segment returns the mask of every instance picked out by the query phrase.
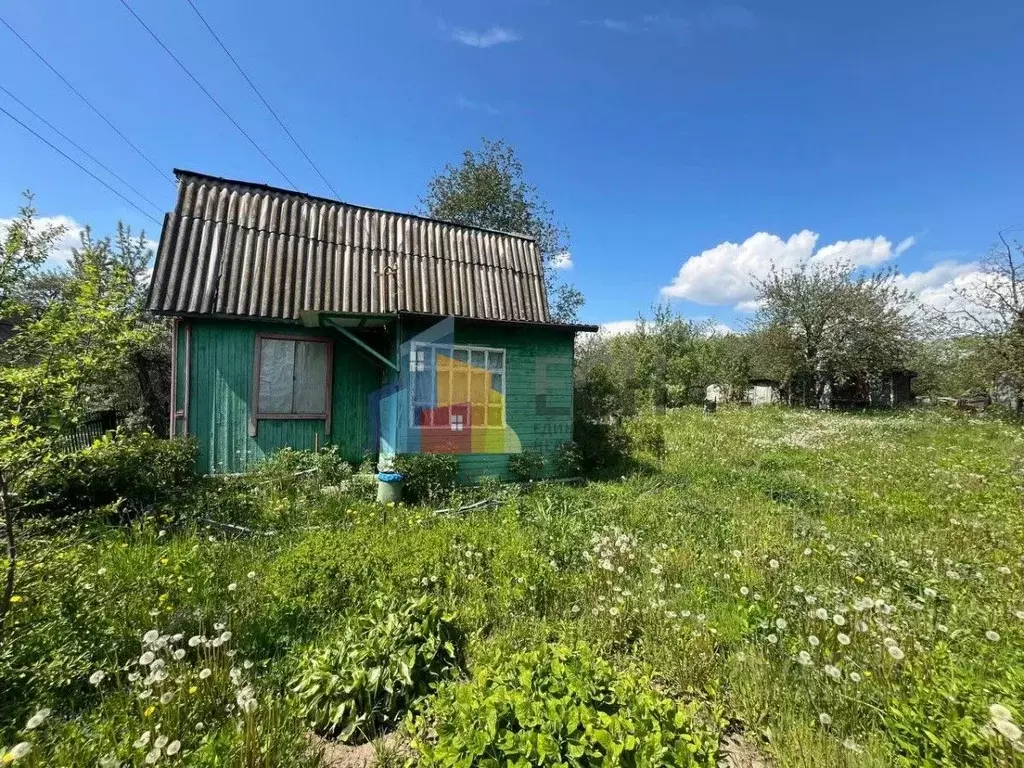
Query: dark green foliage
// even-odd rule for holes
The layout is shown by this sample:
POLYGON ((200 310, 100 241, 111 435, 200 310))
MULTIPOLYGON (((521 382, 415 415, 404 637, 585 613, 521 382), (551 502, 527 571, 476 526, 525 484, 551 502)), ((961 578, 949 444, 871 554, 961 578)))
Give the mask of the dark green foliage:
POLYGON ((58 517, 104 506, 121 499, 124 508, 137 508, 166 499, 195 481, 196 445, 190 440, 163 440, 146 433, 108 435, 82 451, 58 457, 30 472, 24 477, 18 489, 28 514, 58 517))
POLYGON ((624 463, 628 457, 630 441, 625 429, 618 424, 599 423, 577 420, 574 424, 574 442, 578 447, 582 469, 587 472, 601 472, 614 469, 624 463))
POLYGON ((526 449, 510 456, 508 462, 508 473, 516 482, 529 482, 538 480, 544 475, 545 463, 543 455, 536 450, 526 449))
POLYGON ((428 503, 442 500, 454 490, 458 471, 458 461, 455 456, 448 454, 428 454, 405 454, 395 457, 395 469, 405 476, 404 498, 409 504, 428 503))
POLYGON ((338 456, 337 446, 328 446, 318 451, 300 450, 287 447, 281 449, 255 467, 250 474, 254 481, 271 483, 280 489, 286 489, 290 486, 305 485, 311 482, 318 487, 339 485, 352 477, 353 471, 350 464, 338 456))
POLYGON ((715 726, 698 722, 699 704, 684 705, 657 693, 649 677, 630 671, 620 673, 586 646, 545 645, 536 650, 478 664, 470 681, 444 684, 416 724, 418 733, 413 742, 424 766, 496 765, 571 766, 673 766, 713 765, 719 737, 715 726))
POLYGON ((557 476, 564 478, 576 477, 582 472, 583 466, 582 452, 577 444, 570 440, 559 445, 554 454, 553 459, 554 468, 557 476))
POLYGON ((449 616, 430 598, 423 597, 404 604, 377 599, 368 613, 349 620, 337 634, 313 645, 303 655, 291 687, 305 718, 316 731, 345 741, 366 740, 383 730, 393 728, 410 706, 432 691, 436 684, 459 667, 463 640, 449 616))

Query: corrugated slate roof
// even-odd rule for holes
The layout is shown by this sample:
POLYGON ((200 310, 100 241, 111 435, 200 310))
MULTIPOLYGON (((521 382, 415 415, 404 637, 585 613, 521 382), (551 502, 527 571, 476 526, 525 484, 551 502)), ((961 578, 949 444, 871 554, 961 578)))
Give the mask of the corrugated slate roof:
POLYGON ((361 207, 272 187, 176 170, 179 183, 176 209, 165 216, 149 298, 149 309, 164 314, 203 314, 257 318, 297 319, 301 310, 358 314, 406 312, 506 321, 550 322, 542 269, 535 242, 528 237, 457 225, 416 216, 361 207))

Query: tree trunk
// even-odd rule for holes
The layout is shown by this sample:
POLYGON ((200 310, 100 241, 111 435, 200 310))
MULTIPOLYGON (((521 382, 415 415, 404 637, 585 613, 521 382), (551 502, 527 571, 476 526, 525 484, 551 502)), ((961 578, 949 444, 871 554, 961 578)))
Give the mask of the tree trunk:
POLYGON ((17 548, 14 529, 14 510, 8 495, 5 480, 0 476, 0 509, 2 513, 5 532, 8 563, 6 571, 6 579, 3 595, 0 601, 0 641, 5 634, 6 618, 9 611, 14 592, 17 554, 17 548))

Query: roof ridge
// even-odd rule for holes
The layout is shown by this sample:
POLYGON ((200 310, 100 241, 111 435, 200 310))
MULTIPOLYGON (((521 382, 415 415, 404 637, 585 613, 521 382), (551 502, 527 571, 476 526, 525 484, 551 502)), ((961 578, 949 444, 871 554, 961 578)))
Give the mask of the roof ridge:
POLYGON ((537 238, 528 234, 501 230, 426 216, 418 214, 353 203, 262 183, 218 176, 188 169, 174 168, 173 172, 177 178, 188 176, 224 183, 268 191, 295 197, 374 212, 413 218, 423 221, 516 238, 537 244, 537 238))

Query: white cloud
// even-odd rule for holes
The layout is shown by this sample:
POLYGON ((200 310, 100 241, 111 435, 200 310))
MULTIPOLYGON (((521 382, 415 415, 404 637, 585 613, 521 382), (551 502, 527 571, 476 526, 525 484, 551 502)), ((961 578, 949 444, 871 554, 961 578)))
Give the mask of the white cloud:
MULTIPOLYGON (((715 305, 729 304, 744 312, 756 308, 756 293, 752 281, 767 277, 773 264, 781 269, 795 268, 805 261, 815 264, 827 264, 847 261, 856 266, 875 266, 892 258, 896 252, 891 242, 883 236, 835 242, 816 250, 819 234, 805 229, 784 240, 777 235, 765 232, 756 233, 741 243, 724 242, 686 260, 671 283, 660 290, 666 298, 686 299, 704 304, 715 305)), ((910 246, 905 239, 900 245, 906 250, 910 246)))
POLYGON ((907 275, 900 275, 897 280, 900 287, 915 295, 923 305, 934 309, 945 310, 959 308, 962 303, 959 292, 970 288, 983 275, 977 262, 967 262, 943 261, 926 270, 913 272, 907 275))
POLYGON ((635 332, 639 322, 635 320, 623 320, 604 323, 599 326, 599 333, 604 336, 614 336, 627 334, 635 332))
POLYGON ((916 237, 910 236, 903 239, 896 247, 894 251, 896 256, 900 256, 916 244, 916 237))
POLYGON ((488 103, 471 100, 459 94, 455 100, 456 106, 465 109, 482 112, 489 115, 495 116, 500 115, 500 110, 488 103))
MULTIPOLYGON (((63 234, 55 241, 53 252, 43 267, 48 269, 62 266, 70 260, 73 248, 78 248, 81 244, 80 237, 85 228, 72 218, 64 215, 40 217, 35 218, 35 228, 38 232, 48 227, 57 226, 65 228, 63 234)), ((5 238, 9 227, 14 220, 10 218, 0 218, 0 242, 5 238)))
POLYGON ((736 332, 728 325, 720 322, 716 322, 711 327, 707 329, 706 336, 722 336, 734 334, 736 332))
POLYGON ((515 31, 499 26, 495 26, 480 32, 456 28, 452 33, 453 39, 468 46, 479 48, 486 48, 505 43, 515 42, 521 40, 521 36, 515 31))
POLYGON ((566 270, 571 269, 574 265, 570 251, 563 251, 554 255, 551 260, 550 265, 554 270, 566 270))

